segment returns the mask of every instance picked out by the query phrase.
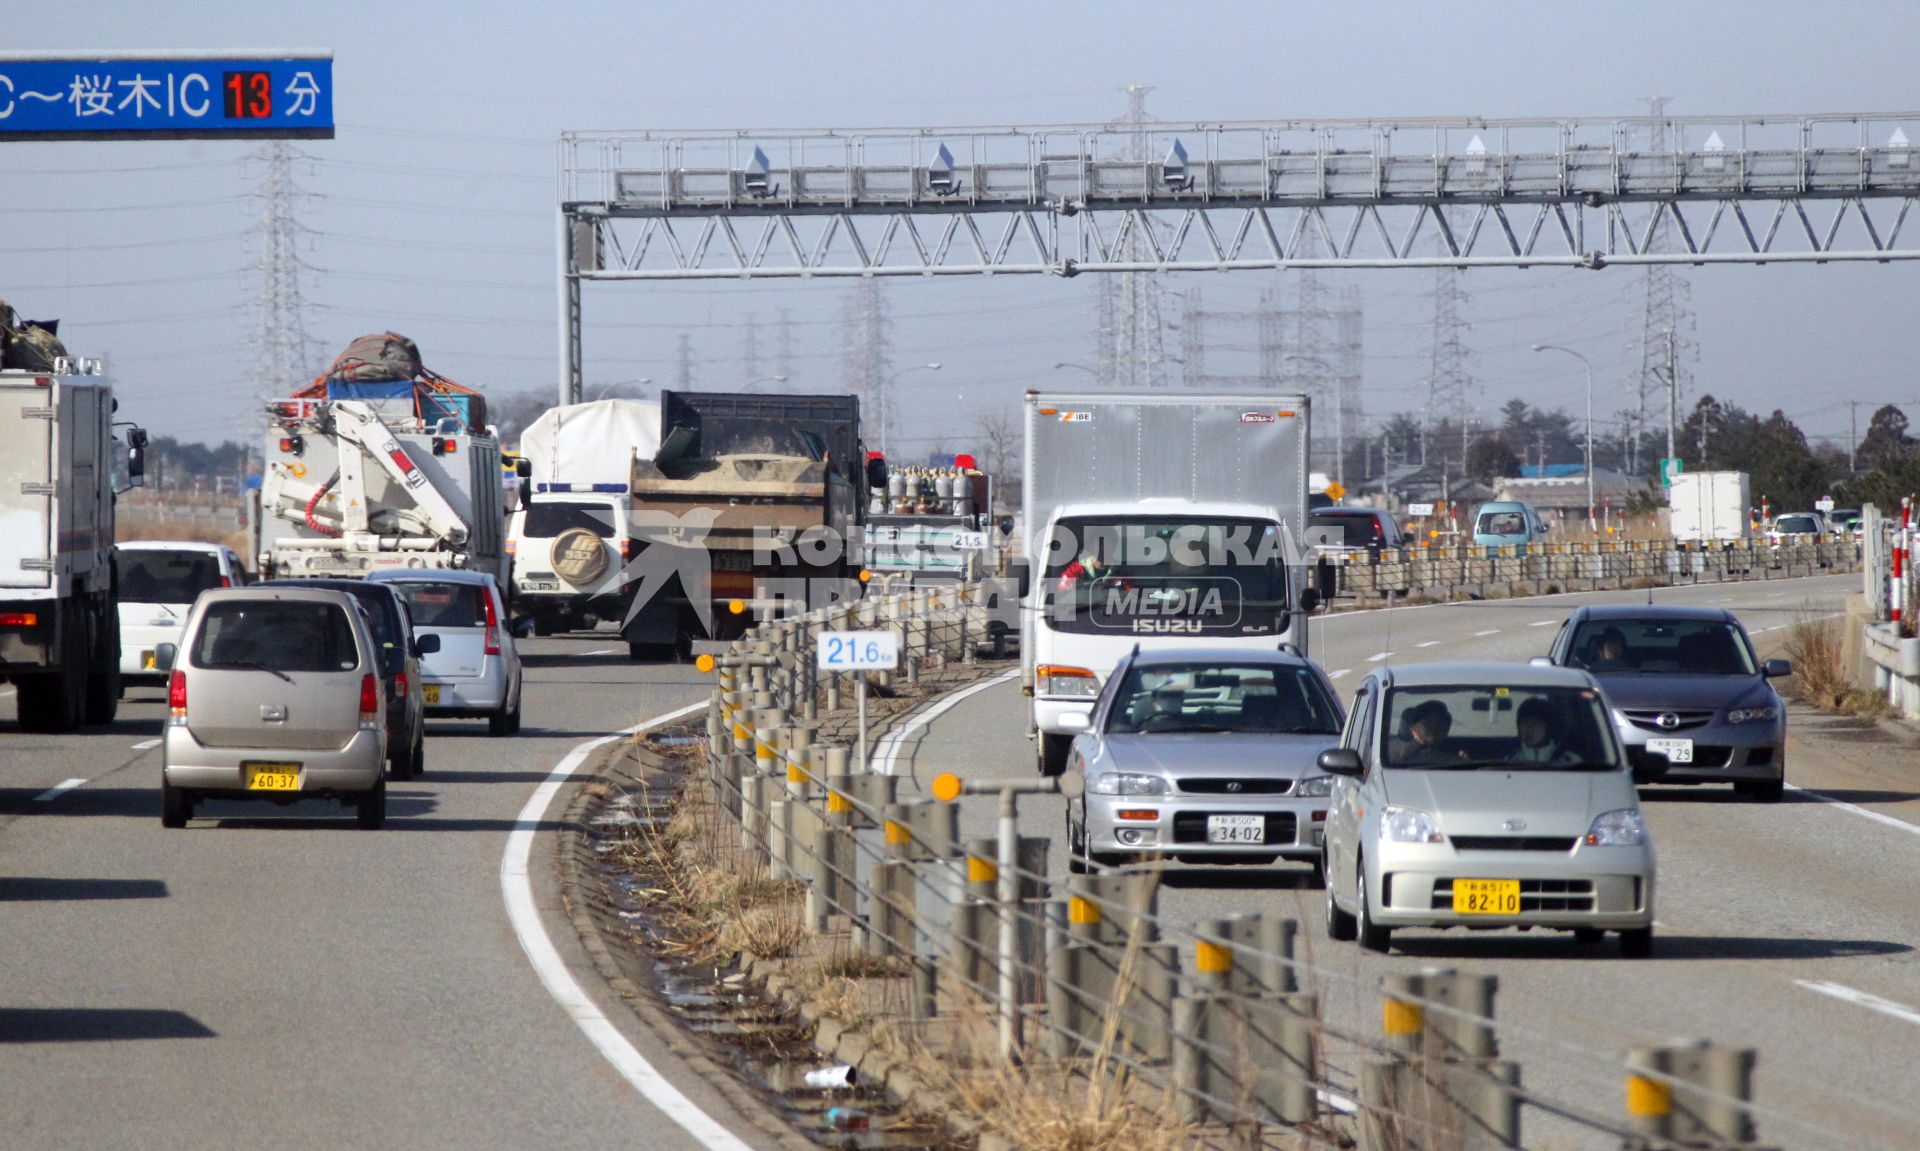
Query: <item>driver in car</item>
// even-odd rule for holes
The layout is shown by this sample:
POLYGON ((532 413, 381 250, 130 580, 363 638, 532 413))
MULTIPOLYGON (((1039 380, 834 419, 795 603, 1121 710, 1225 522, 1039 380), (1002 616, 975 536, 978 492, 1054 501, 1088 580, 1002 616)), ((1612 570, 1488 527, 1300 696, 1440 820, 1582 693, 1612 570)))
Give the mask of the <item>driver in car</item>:
POLYGON ((1140 730, 1144 732, 1164 731, 1180 728, 1184 723, 1183 711, 1184 693, 1179 687, 1164 686, 1154 690, 1150 697, 1148 712, 1141 722, 1140 730))
POLYGON ((1399 766, 1425 766, 1449 763, 1465 758, 1465 751, 1449 742, 1452 720, 1451 711, 1440 700, 1428 700, 1409 710, 1403 718, 1405 734, 1389 740, 1390 762, 1399 766))

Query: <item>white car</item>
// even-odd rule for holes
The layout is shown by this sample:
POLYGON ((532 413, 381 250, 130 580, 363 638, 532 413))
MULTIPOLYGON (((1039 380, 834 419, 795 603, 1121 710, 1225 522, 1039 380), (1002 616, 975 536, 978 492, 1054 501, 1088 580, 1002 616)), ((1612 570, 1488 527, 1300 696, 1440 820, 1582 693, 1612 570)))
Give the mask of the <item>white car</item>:
POLYGON ((213 589, 244 586, 249 582, 240 555, 223 545, 189 541, 139 541, 117 544, 119 582, 118 611, 121 675, 124 682, 166 682, 166 672, 156 667, 155 652, 160 644, 179 644, 189 610, 202 592, 213 589))
POLYGON ((438 636, 439 646, 431 649, 423 645, 420 663, 426 717, 430 718, 486 718, 490 735, 510 735, 520 731, 523 673, 499 586, 490 574, 469 571, 426 569, 391 569, 369 573, 368 581, 390 584, 407 601, 417 641, 438 636))

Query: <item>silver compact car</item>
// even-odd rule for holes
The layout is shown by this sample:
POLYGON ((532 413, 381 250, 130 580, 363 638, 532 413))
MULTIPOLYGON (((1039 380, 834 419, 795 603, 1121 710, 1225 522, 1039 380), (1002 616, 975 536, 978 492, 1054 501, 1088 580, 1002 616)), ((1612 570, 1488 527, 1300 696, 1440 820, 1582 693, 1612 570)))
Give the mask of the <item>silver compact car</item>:
POLYGON ((1117 666, 1091 711, 1068 722, 1085 728, 1070 747, 1066 771, 1083 776, 1085 792, 1068 803, 1069 866, 1076 871, 1156 857, 1196 865, 1269 864, 1286 859, 1317 866, 1331 780, 1314 765, 1316 756, 1339 731, 1344 716, 1330 684, 1317 666, 1292 653, 1196 648, 1130 655, 1117 666))
POLYGON ((422 644, 421 672, 425 709, 428 718, 487 718, 491 735, 510 735, 521 729, 522 667, 507 620, 507 613, 499 586, 491 575, 472 571, 396 569, 369 573, 366 580, 391 585, 407 601, 416 640, 437 637, 439 647, 431 652, 422 644))
POLYGON ((155 656, 168 675, 168 714, 163 731, 162 824, 180 828, 193 816, 196 800, 211 796, 264 799, 284 804, 315 796, 339 798, 355 810, 360 826, 377 829, 385 819, 386 701, 378 655, 366 615, 353 598, 342 592, 275 587, 204 591, 187 618, 180 645, 162 644, 155 656))
POLYGON ((1613 720, 1636 779, 1644 783, 1731 783, 1737 793, 1760 802, 1779 802, 1785 787, 1786 706, 1769 681, 1792 673, 1787 660, 1758 661, 1749 637, 1733 613, 1717 608, 1609 605, 1579 608, 1563 625, 1551 648, 1550 662, 1587 671, 1595 677, 1610 703, 1613 720))
POLYGON ((1573 931, 1582 942, 1598 942, 1606 931, 1619 931, 1623 955, 1647 956, 1653 948, 1655 853, 1601 690, 1585 671, 1547 666, 1437 663, 1375 670, 1358 688, 1339 747, 1320 754, 1318 768, 1336 776, 1325 840, 1326 917, 1329 936, 1384 953, 1396 927, 1547 928, 1573 931))

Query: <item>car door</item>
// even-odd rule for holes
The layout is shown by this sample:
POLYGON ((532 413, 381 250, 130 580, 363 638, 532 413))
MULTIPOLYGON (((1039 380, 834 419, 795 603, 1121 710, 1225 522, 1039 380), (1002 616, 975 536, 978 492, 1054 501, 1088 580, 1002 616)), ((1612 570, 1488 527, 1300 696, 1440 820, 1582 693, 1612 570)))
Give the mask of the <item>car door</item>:
MULTIPOLYGON (((1350 777, 1336 777, 1333 788, 1327 848, 1329 875, 1351 875, 1354 864, 1354 847, 1358 833, 1360 781, 1350 777)), ((1366 765, 1370 741, 1366 734, 1372 722, 1377 691, 1372 681, 1368 681, 1356 692, 1340 746, 1357 752, 1366 765)), ((1340 886, 1333 883, 1332 889, 1339 892, 1340 886)))

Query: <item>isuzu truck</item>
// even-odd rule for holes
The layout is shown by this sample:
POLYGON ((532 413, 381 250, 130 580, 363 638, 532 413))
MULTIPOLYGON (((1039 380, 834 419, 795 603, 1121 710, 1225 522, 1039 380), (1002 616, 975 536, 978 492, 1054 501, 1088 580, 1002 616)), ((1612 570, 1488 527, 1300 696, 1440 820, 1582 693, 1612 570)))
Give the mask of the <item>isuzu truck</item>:
POLYGON ((1027 392, 1025 406, 1022 640, 1023 676, 1040 772, 1061 773, 1073 735, 1086 728, 1090 707, 1117 662, 1131 651, 1180 646, 1307 651, 1306 617, 1320 602, 1301 554, 1308 503, 1309 402, 1305 396, 1252 392, 1027 392))

